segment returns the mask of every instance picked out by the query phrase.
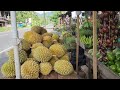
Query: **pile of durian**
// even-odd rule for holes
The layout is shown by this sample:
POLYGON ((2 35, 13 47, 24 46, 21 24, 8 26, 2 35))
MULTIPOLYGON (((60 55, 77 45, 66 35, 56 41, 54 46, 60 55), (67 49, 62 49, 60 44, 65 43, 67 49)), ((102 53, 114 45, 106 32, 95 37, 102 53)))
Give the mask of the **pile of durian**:
MULTIPOLYGON (((40 78, 40 75, 48 75, 53 71, 60 75, 66 76, 72 74, 74 71, 73 67, 69 60, 69 56, 65 47, 61 44, 61 40, 59 39, 59 35, 46 32, 48 31, 42 27, 38 26, 33 26, 30 31, 25 32, 23 38, 20 39, 19 50, 19 57, 21 69, 21 78, 24 79, 36 79, 40 78)), ((1 68, 1 71, 4 77, 9 78, 15 78, 15 70, 14 55, 14 51, 13 49, 9 51, 8 52, 8 57, 9 57, 8 61, 3 64, 1 68)))

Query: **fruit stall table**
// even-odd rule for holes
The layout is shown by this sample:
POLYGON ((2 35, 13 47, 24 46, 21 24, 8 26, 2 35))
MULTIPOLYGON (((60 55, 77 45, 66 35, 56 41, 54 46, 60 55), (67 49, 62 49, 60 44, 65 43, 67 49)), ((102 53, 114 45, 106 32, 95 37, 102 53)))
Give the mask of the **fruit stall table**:
MULTIPOLYGON (((120 79, 120 77, 111 70, 101 62, 99 60, 98 63, 98 72, 99 76, 103 79, 120 79)), ((87 53, 88 49, 87 51, 86 49, 85 54, 87 58, 86 57, 87 62, 87 66, 91 69, 92 69, 92 62, 93 64, 92 60, 93 60, 91 55, 87 53)), ((90 79, 92 75, 91 73, 91 70, 89 70, 89 75, 90 79)))
MULTIPOLYGON (((85 73, 78 69, 80 69, 78 66, 79 46, 79 43, 77 46, 76 67, 76 72, 75 70, 70 62, 65 60, 69 60, 71 59, 67 59, 59 60, 61 59, 66 55, 69 57, 65 48, 60 44, 55 44, 61 42, 57 41, 58 39, 59 41, 59 35, 56 39, 54 37, 55 35, 55 34, 53 35, 52 33, 48 35, 47 30, 42 27, 36 26, 31 28, 31 31, 28 31, 24 33, 24 38, 20 39, 20 43, 19 40, 18 33, 16 25, 16 15, 15 11, 11 11, 11 17, 13 33, 13 42, 14 49, 11 49, 8 53, 9 61, 4 63, 5 64, 1 67, 1 71, 3 75, 0 74, 0 78, 9 79, 46 79, 82 79, 81 75, 85 76, 85 73), (68 69, 69 70, 65 71, 63 71, 64 69, 66 70, 67 68, 61 68, 61 70, 62 72, 66 74, 62 74, 57 71, 60 70, 55 68, 59 68, 59 62, 61 62, 65 63, 68 67, 68 69), (50 42, 54 41, 53 43, 47 44, 42 44, 44 42, 46 42, 47 38, 46 40, 45 37, 49 37, 50 38, 50 42), (51 60, 58 60, 58 64, 57 66, 57 61, 56 62, 53 69, 53 65, 49 62, 47 61, 52 61, 51 60), (23 43, 26 39, 26 42, 27 48, 23 48, 23 43), (56 48, 58 48, 57 52, 53 53, 52 51, 54 50, 51 50, 56 48), (43 71, 47 68, 46 67, 47 66, 49 70, 48 70, 47 74, 43 71), (59 49, 61 53, 57 56, 56 53, 59 52, 59 49), (36 58, 36 55, 39 56, 38 53, 40 54, 40 58, 36 58), (33 46, 36 45, 40 46, 39 48, 33 46), (26 38, 27 33, 29 37, 26 38), (35 40, 35 42, 34 42, 30 40, 35 40), (41 63, 43 62, 47 62, 48 63, 41 63), (6 72, 9 71, 10 73, 10 74, 6 72), (58 57, 59 57, 59 59, 55 59, 58 57), (55 39, 55 40, 51 39, 53 38, 55 39), (56 58, 54 58, 54 54, 56 58), (41 55, 42 56, 44 57, 41 58, 41 55), (11 64, 11 68, 9 68, 10 66, 11 64), (66 72, 68 72, 68 73, 67 75, 66 72), (43 45, 41 47, 41 44, 43 45), (12 58, 9 57, 13 56, 12 57, 12 58), (47 34, 48 36, 45 35, 47 34), (54 44, 53 46, 51 45, 54 44), (35 55, 35 60, 34 58, 35 55), (32 38, 31 36, 32 34, 32 38), (42 38, 43 36, 44 38, 42 38), (43 39, 43 41, 41 40, 43 39), (32 48, 31 46, 32 44, 32 48), (44 52, 45 50, 45 54, 44 52), (40 68, 39 66, 40 64, 40 68), (46 66, 44 67, 42 66, 46 66), (69 68, 70 66, 70 70, 69 68), (48 46, 49 45, 51 46, 48 46), (35 53, 32 53, 33 52, 35 53), (62 55, 63 54, 65 55, 62 55)), ((65 67, 66 66, 61 63, 62 66, 60 67, 65 67)), ((76 17, 78 18, 77 21, 79 22, 79 16, 76 17)), ((79 33, 79 24, 77 26, 79 33)), ((76 36, 79 37, 79 36, 80 35, 76 36)), ((79 41, 79 39, 76 40, 79 41)), ((83 78, 85 78, 84 76, 83 78)))

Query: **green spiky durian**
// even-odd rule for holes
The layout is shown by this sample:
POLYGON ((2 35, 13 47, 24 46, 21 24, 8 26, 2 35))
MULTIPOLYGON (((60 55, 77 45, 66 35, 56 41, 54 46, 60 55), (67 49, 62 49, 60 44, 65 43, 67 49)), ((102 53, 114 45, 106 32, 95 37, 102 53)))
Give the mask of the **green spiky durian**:
POLYGON ((24 50, 27 51, 30 49, 31 45, 30 43, 23 39, 20 39, 19 49, 20 48, 24 50))
POLYGON ((24 39, 30 43, 31 44, 39 43, 42 42, 42 36, 39 34, 33 31, 28 31, 24 33, 24 39))
POLYGON ((48 32, 47 31, 45 28, 41 27, 40 26, 41 30, 40 35, 41 33, 41 35, 48 32))
POLYGON ((21 69, 21 75, 23 79, 38 79, 39 75, 39 64, 31 58, 29 59, 25 62, 22 64, 21 69))
POLYGON ((33 31, 39 34, 43 34, 47 32, 48 31, 44 28, 39 26, 33 26, 31 29, 31 31, 33 31))
POLYGON ((42 43, 37 43, 33 44, 31 48, 34 49, 40 46, 44 46, 43 45, 42 43))
POLYGON ((30 52, 29 58, 33 58, 32 52, 31 54, 30 52))
POLYGON ((58 73, 62 75, 67 75, 71 74, 74 70, 72 65, 69 61, 63 60, 59 60, 55 62, 54 66, 54 70, 58 73))
POLYGON ((43 38, 43 42, 42 42, 44 46, 48 48, 52 45, 53 41, 52 37, 50 36, 44 36, 43 38))
POLYGON ((42 75, 49 75, 52 70, 52 65, 48 62, 43 62, 45 63, 40 63, 40 73, 42 73, 42 75))
POLYGON ((58 34, 54 34, 52 35, 53 41, 54 39, 58 41, 59 39, 59 35, 58 34))
POLYGON ((58 60, 60 60, 55 56, 57 55, 53 55, 52 59, 48 62, 50 62, 53 67, 54 65, 54 63, 58 60))
POLYGON ((52 54, 57 56, 58 58, 62 57, 66 52, 64 47, 63 49, 63 45, 56 43, 58 44, 55 44, 51 45, 49 49, 52 53, 52 54))
POLYGON ((35 59, 33 58, 27 58, 27 60, 34 60, 35 62, 35 59))
POLYGON ((31 31, 33 31, 39 34, 41 31, 41 30, 40 26, 33 26, 31 29, 31 31))
POLYGON ((51 33, 44 33, 42 36, 42 37, 47 36, 51 36, 51 38, 53 34, 51 33))
POLYGON ((54 39, 53 42, 53 44, 58 44, 59 42, 58 41, 54 39))
POLYGON ((32 49, 32 54, 35 59, 40 62, 45 62, 49 61, 52 57, 52 55, 51 51, 47 48, 43 46, 42 47, 38 47, 33 50, 32 49))
MULTIPOLYGON (((23 50, 19 50, 19 59, 21 64, 25 62, 27 59, 27 53, 23 50)), ((12 48, 9 52, 8 50, 8 56, 10 61, 14 61, 14 50, 12 48)))
POLYGON ((65 52, 66 54, 67 52, 67 50, 65 46, 61 44, 60 44, 65 52))
POLYGON ((15 66, 14 62, 10 61, 8 63, 8 61, 4 63, 1 68, 1 71, 3 75, 4 76, 8 78, 12 78, 15 77, 15 66))
POLYGON ((62 60, 66 60, 69 61, 69 59, 70 61, 69 56, 67 52, 63 57, 59 58, 62 60))
MULTIPOLYGON (((45 46, 41 43, 36 43, 32 45, 31 50, 31 51, 35 50, 34 49, 40 46, 45 46)), ((30 53, 29 56, 31 58, 33 58, 32 52, 30 53)))

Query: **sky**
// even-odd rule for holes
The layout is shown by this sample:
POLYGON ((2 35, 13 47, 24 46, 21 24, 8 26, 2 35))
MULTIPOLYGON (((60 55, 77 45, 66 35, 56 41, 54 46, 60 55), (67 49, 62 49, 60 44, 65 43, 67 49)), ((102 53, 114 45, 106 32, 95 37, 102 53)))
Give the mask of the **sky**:
MULTIPOLYGON (((34 11, 40 14, 42 14, 44 12, 42 11, 34 11)), ((51 11, 44 11, 47 12, 53 12, 51 11)))
MULTIPOLYGON (((73 10, 72 15, 73 18, 76 17, 76 12, 74 11, 73 10)), ((40 14, 42 14, 44 12, 42 11, 34 11, 40 14)), ((53 12, 51 11, 44 11, 47 12, 53 12)))

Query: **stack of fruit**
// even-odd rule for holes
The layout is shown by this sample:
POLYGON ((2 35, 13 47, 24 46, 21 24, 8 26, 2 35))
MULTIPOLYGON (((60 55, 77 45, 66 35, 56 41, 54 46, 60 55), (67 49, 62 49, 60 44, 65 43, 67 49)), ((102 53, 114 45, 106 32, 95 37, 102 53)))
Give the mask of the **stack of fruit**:
MULTIPOLYGON (((88 51, 88 55, 89 53, 92 57, 93 55, 93 49, 91 49, 88 51)), ((100 52, 97 51, 96 57, 99 59, 101 56, 100 52)))
POLYGON ((82 35, 88 36, 86 37, 92 36, 92 23, 88 21, 85 21, 80 29, 80 36, 84 36, 82 35))
POLYGON ((85 45, 86 49, 88 49, 92 48, 92 36, 89 37, 83 36, 80 37, 80 42, 81 42, 85 45))
POLYGON ((118 32, 118 19, 119 21, 118 17, 118 13, 117 15, 118 11, 102 11, 102 12, 99 17, 100 19, 100 27, 98 33, 98 37, 99 45, 98 46, 99 50, 103 57, 99 60, 102 61, 107 61, 106 57, 107 49, 109 49, 113 50, 116 43, 117 43, 116 40, 117 42, 118 32))
MULTIPOLYGON (((36 79, 40 78, 40 75, 48 75, 53 71, 54 71, 59 74, 64 76, 72 74, 74 71, 72 64, 69 61, 69 56, 66 49, 60 42, 59 36, 57 34, 47 33, 47 32, 43 27, 35 26, 31 28, 31 31, 28 31, 24 33, 24 37, 25 38, 21 39, 21 43, 19 45, 19 56, 21 67, 21 77, 24 79, 36 79)), ((14 78, 16 76, 15 73, 14 55, 14 51, 13 49, 8 52, 8 54, 9 60, 2 65, 1 69, 2 75, 8 78, 14 78)))
POLYGON ((120 75, 120 49, 118 48, 117 48, 112 51, 107 51, 107 58, 108 62, 105 62, 106 67, 107 66, 112 70, 119 75, 120 75))

